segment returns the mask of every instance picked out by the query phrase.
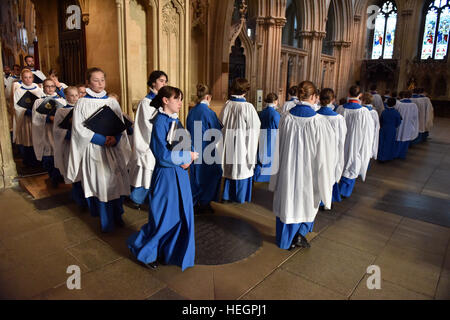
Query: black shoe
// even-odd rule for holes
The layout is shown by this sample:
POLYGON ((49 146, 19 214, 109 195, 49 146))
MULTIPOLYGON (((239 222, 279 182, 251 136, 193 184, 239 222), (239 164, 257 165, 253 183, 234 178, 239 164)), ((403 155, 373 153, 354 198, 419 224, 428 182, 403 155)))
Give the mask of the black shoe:
POLYGON ((123 228, 125 225, 124 220, 123 222, 122 218, 115 218, 114 221, 116 226, 123 228))
POLYGON ((310 248, 311 246, 305 237, 301 235, 299 235, 298 238, 297 242, 294 244, 298 247, 305 248, 310 248))
POLYGON ((291 244, 288 250, 288 251, 292 251, 293 250, 297 247, 296 244, 299 240, 298 239, 299 235, 297 234, 293 239, 291 244))
POLYGON ((154 270, 158 268, 158 262, 156 261, 146 264, 143 264, 148 268, 154 270))

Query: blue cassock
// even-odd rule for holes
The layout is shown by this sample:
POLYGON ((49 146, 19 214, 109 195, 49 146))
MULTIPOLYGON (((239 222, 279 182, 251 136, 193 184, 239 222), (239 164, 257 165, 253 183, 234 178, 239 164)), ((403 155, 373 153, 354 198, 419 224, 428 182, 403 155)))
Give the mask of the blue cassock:
POLYGON ((257 159, 257 163, 254 170, 254 181, 259 182, 270 182, 271 174, 263 174, 271 172, 271 167, 272 151, 275 146, 276 140, 276 136, 280 119, 280 115, 273 106, 267 106, 259 115, 261 123, 261 135, 264 129, 266 132, 266 141, 262 147, 260 144, 257 159), (260 154, 262 152, 262 160, 260 154))
MULTIPOLYGON (((200 164, 193 163, 190 167, 190 180, 193 199, 193 204, 207 205, 212 201, 218 201, 219 194, 222 175, 222 168, 220 164, 206 164, 203 159, 204 155, 200 158, 199 156, 200 164)), ((205 137, 205 132, 210 129, 216 129, 220 131, 222 127, 214 111, 209 108, 207 104, 199 103, 189 112, 186 123, 187 129, 190 133, 195 150, 202 150, 202 154, 208 145, 217 143, 217 141, 204 141, 205 137), (201 132, 195 132, 195 127, 194 125, 196 121, 201 122, 201 132)), ((215 155, 215 149, 211 154, 213 158, 215 155)))
MULTIPOLYGON (((307 233, 312 232, 314 226, 314 222, 304 223, 284 224, 277 216, 276 221, 276 237, 277 245, 282 249, 289 249, 294 238, 298 234, 300 234, 305 237, 307 233)), ((317 114, 310 106, 306 105, 297 105, 289 111, 293 115, 299 117, 311 117, 317 114)))
POLYGON ((396 139, 397 129, 400 125, 402 120, 400 113, 394 108, 387 107, 382 113, 380 119, 379 147, 378 152, 377 159, 381 161, 388 161, 394 159, 396 155, 396 139))
MULTIPOLYGON (((166 139, 172 122, 180 123, 178 119, 174 119, 163 113, 159 113, 154 120, 150 149, 155 157, 156 163, 152 178, 149 197, 149 222, 143 226, 139 232, 129 236, 127 243, 129 248, 138 260, 146 264, 156 261, 158 258, 166 264, 179 265, 183 270, 194 265, 195 255, 194 221, 192 196, 188 173, 173 161, 170 149, 166 139)), ((183 163, 189 163, 191 158, 189 152, 180 151, 183 156, 183 163)))
MULTIPOLYGON (((336 182, 333 186, 332 197, 332 202, 340 202, 342 201, 341 194, 339 186, 340 185, 336 182)), ((336 112, 328 107, 322 107, 316 112, 319 114, 326 116, 336 116, 339 114, 336 112)), ((321 201, 321 206, 323 206, 323 204, 321 201)))

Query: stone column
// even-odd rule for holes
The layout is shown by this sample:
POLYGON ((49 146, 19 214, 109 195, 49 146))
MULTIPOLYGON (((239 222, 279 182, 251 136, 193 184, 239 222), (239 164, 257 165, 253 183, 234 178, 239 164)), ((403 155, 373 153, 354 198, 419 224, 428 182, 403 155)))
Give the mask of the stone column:
POLYGON ((185 0, 153 0, 151 3, 155 10, 153 25, 154 33, 154 51, 155 63, 154 68, 165 71, 169 77, 169 85, 177 87, 183 91, 185 99, 183 101, 185 106, 180 110, 179 117, 182 122, 186 119, 188 112, 190 92, 189 91, 189 79, 190 29, 190 2, 185 0))
MULTIPOLYGON (((416 54, 415 47, 412 42, 409 30, 413 27, 414 21, 410 20, 413 13, 413 9, 406 9, 401 11, 399 15, 398 28, 395 34, 396 39, 394 41, 394 59, 398 59, 399 63, 396 70, 399 70, 397 88, 398 93, 405 88, 408 80, 407 69, 408 60, 412 60, 416 54)), ((414 42, 416 42, 417 36, 414 37, 414 42)), ((423 35, 419 35, 420 37, 423 35)))
POLYGON ((117 13, 118 25, 118 38, 119 60, 120 92, 121 90, 120 102, 122 111, 130 115, 134 114, 133 113, 131 100, 129 102, 128 79, 127 54, 126 45, 126 7, 128 0, 116 0, 117 13))
POLYGON ((258 82, 258 87, 263 89, 265 94, 272 92, 278 93, 280 86, 280 65, 281 57, 282 29, 286 21, 285 17, 278 17, 269 16, 265 17, 258 17, 256 21, 257 29, 257 42, 262 44, 257 63, 258 82))
POLYGON ((340 41, 334 41, 333 44, 335 52, 336 62, 336 81, 335 88, 337 97, 343 97, 347 95, 349 84, 350 72, 349 72, 353 57, 352 58, 350 47, 352 42, 340 41))
POLYGON ((326 35, 326 32, 316 31, 302 31, 301 35, 303 39, 303 47, 308 53, 307 61, 305 65, 304 80, 308 80, 313 82, 319 87, 321 82, 322 76, 321 61, 322 49, 322 42, 326 35))
MULTIPOLYGON (((16 166, 13 157, 11 142, 8 119, 8 113, 3 83, 0 87, 0 188, 8 188, 14 185, 13 181, 17 175, 16 166)), ((3 68, 2 56, 0 54, 0 65, 3 68)), ((1 40, 0 42, 0 52, 2 51, 1 40)))

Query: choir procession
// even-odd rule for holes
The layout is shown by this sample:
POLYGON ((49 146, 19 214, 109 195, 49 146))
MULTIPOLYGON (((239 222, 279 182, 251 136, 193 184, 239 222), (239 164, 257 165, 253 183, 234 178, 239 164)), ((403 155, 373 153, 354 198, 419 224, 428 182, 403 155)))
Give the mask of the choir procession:
MULTIPOLYGON (((0 300, 182 300, 179 304, 150 303, 153 315, 161 308, 168 318, 205 316, 224 318, 240 316, 255 317, 251 310, 261 310, 261 318, 279 318, 290 300, 450 300, 450 63, 448 49, 450 38, 450 0, 0 0, 0 67, 4 73, 0 94, 0 300), (279 310, 270 300, 282 300, 279 310)), ((306 317, 305 309, 293 304, 293 311, 306 317)))
POLYGON ((148 204, 148 221, 137 234, 131 234, 126 244, 137 260, 154 269, 159 262, 180 266, 183 270, 194 266, 195 254, 194 215, 213 214, 210 202, 243 203, 252 201, 253 182, 266 182, 274 194, 273 213, 276 217, 276 239, 278 247, 286 250, 311 247, 305 235, 313 231, 315 218, 319 209, 332 211, 332 203, 344 201, 351 196, 357 179, 365 180, 372 158, 382 163, 396 159, 406 159, 409 146, 426 141, 433 124, 433 106, 422 88, 381 96, 373 85, 370 92, 362 92, 358 85, 350 86, 345 104, 338 105, 333 88, 319 89, 309 80, 289 89, 289 99, 282 107, 278 106, 278 96, 274 93, 267 94, 264 111, 259 112, 246 98, 251 84, 244 78, 235 78, 230 89, 230 96, 218 117, 209 107, 212 97, 209 87, 203 84, 197 85, 197 104, 189 111, 185 130, 178 116, 184 97, 182 90, 169 85, 169 77, 164 71, 152 71, 148 80, 149 93, 139 104, 134 121, 122 113, 116 94, 106 92, 107 77, 102 69, 93 67, 87 71, 86 84, 68 86, 59 82, 54 71, 47 77, 34 68, 33 57, 27 56, 25 60, 27 66, 21 71, 14 65, 14 76, 5 69, 5 91, 9 93, 14 109, 12 138, 27 166, 43 165, 55 189, 61 183, 72 183, 72 199, 82 208, 88 208, 91 215, 99 218, 102 232, 113 232, 116 227, 123 227, 124 201, 130 201, 136 208, 148 204), (225 181, 220 195, 222 177, 225 181))

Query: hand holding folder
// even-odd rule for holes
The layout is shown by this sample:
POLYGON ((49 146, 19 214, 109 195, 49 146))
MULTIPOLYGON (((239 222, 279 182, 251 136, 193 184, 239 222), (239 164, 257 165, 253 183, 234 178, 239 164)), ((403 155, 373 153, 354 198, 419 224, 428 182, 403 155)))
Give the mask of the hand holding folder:
POLYGON ((106 137, 109 136, 115 136, 121 133, 126 130, 126 126, 124 123, 109 106, 105 105, 92 114, 89 118, 84 121, 84 126, 90 130, 102 135, 106 137))

